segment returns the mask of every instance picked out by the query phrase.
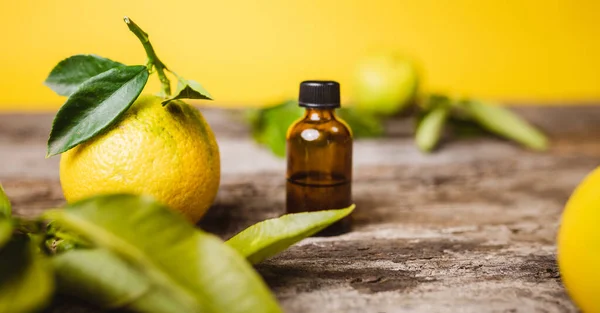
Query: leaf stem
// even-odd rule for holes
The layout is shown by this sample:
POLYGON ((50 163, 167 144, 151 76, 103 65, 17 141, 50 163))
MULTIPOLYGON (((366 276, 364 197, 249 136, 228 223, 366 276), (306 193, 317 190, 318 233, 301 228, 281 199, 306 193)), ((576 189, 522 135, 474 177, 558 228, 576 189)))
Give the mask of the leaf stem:
POLYGON ((148 34, 145 32, 136 24, 129 18, 125 15, 124 20, 131 32, 133 32, 142 44, 146 52, 148 59, 147 67, 149 71, 153 67, 155 67, 161 83, 161 90, 165 97, 171 97, 171 92, 170 81, 166 75, 164 70, 168 70, 165 64, 159 59, 154 50, 149 40, 148 34))

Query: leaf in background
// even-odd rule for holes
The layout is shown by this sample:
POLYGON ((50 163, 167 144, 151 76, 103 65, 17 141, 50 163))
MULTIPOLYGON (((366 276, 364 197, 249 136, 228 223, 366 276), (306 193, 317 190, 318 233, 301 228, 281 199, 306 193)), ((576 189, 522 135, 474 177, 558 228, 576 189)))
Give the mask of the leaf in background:
POLYGON ((176 313, 195 313, 196 311, 182 306, 165 291, 160 286, 156 286, 144 273, 106 249, 77 249, 51 257, 57 282, 57 289, 59 293, 76 297, 105 309, 126 308, 137 312, 176 313))
POLYGON ((491 134, 488 130, 484 129, 476 122, 472 120, 465 119, 459 118, 455 118, 454 116, 449 119, 449 125, 451 129, 453 136, 459 138, 465 138, 480 137, 485 135, 489 135, 491 134))
POLYGON ((113 68, 125 66, 123 64, 104 58, 94 55, 74 55, 58 63, 53 69, 47 78, 44 83, 50 88, 58 94, 62 96, 69 96, 85 81, 97 75, 105 72, 113 68))
POLYGON ((439 141, 443 132, 445 123, 447 121, 450 111, 450 107, 447 105, 441 104, 433 107, 423 115, 419 119, 417 128, 415 134, 415 141, 418 148, 424 152, 430 152, 435 148, 439 141))
POLYGON ((216 237, 196 229, 181 216, 149 198, 129 195, 111 195, 95 197, 73 204, 62 210, 47 211, 44 217, 54 220, 61 227, 79 234, 88 239, 98 246, 109 250, 141 270, 155 286, 159 286, 165 290, 173 301, 190 310, 214 313, 282 312, 280 308, 264 282, 247 261, 242 258, 236 251, 224 244, 216 237))
POLYGON ((187 80, 182 78, 178 78, 178 85, 176 93, 173 97, 162 102, 163 106, 169 103, 170 101, 178 99, 194 99, 213 100, 212 97, 205 88, 201 86, 198 82, 191 80, 187 80))
POLYGON ((148 79, 148 69, 144 66, 128 66, 111 69, 88 80, 79 87, 68 99, 58 112, 54 120, 48 144, 47 156, 52 156, 66 151, 98 134, 116 122, 121 115, 126 111, 140 94, 148 79))
POLYGON ((382 118, 362 112, 355 111, 357 110, 353 108, 343 108, 338 110, 337 109, 337 114, 342 120, 346 122, 351 129, 352 133, 355 138, 364 138, 379 137, 384 134, 384 128, 382 118))
POLYGON ((258 263, 281 252, 290 246, 305 238, 310 236, 324 229, 335 222, 347 216, 353 211, 355 206, 353 205, 345 209, 289 214, 276 218, 263 221, 249 227, 227 241, 226 244, 232 247, 254 264, 258 263))
POLYGON ((46 263, 47 261, 43 255, 35 251, 36 248, 27 236, 21 235, 15 235, 0 251, 0 312, 21 313, 26 313, 38 310, 42 308, 48 303, 53 291, 53 275, 46 263))
POLYGON ((484 128, 498 135, 515 141, 530 149, 542 151, 547 149, 548 145, 548 141, 545 135, 526 121, 508 109, 497 105, 493 105, 477 101, 461 101, 458 105, 463 108, 476 121, 484 128))
POLYGON ((256 121, 253 125, 253 137, 257 142, 265 145, 277 156, 284 157, 286 152, 286 137, 289 127, 297 120, 303 116, 304 110, 298 106, 297 101, 293 100, 289 100, 278 105, 261 110, 256 121))

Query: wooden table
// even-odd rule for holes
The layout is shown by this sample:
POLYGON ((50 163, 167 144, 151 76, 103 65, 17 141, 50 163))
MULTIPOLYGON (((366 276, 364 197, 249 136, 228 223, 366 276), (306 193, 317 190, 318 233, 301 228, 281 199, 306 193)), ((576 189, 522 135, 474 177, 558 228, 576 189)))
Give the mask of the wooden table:
MULTIPOLYGON (((357 205, 354 231, 338 237, 306 239, 282 254, 257 266, 287 312, 571 312, 577 311, 563 290, 556 264, 555 238, 564 204, 578 182, 600 162, 600 107, 517 108, 525 117, 547 131, 553 140, 552 150, 547 153, 532 153, 506 142, 491 137, 448 142, 434 155, 423 155, 416 150, 411 138, 411 122, 399 120, 388 123, 388 136, 375 140, 359 140, 355 143, 354 198, 357 205)), ((225 238, 255 222, 282 214, 284 209, 284 160, 278 159, 252 142, 245 127, 223 110, 203 109, 217 136, 222 154, 222 184, 217 201, 200 226, 225 238)), ((58 157, 44 159, 45 144, 52 118, 51 114, 29 115, 0 115, 0 178, 13 202, 17 214, 30 215, 64 203, 58 179, 58 157)), ((93 312, 76 304, 57 302, 49 312, 93 312)))

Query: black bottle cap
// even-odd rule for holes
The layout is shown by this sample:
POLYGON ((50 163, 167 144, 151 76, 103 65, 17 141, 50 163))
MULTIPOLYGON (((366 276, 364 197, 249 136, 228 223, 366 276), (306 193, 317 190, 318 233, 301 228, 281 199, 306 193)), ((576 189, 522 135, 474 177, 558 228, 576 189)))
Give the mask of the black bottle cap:
POLYGON ((340 108, 340 86, 338 82, 332 81, 320 81, 314 80, 312 81, 305 81, 300 84, 299 100, 299 104, 301 107, 316 108, 340 108))

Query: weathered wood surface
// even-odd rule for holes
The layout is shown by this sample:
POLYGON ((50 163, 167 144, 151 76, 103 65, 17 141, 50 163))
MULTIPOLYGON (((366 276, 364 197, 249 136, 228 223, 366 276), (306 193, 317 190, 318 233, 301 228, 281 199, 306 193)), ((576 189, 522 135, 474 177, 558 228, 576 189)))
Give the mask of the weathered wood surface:
MULTIPOLYGON (((356 142, 354 196, 357 207, 354 232, 337 237, 307 239, 280 255, 257 266, 260 272, 279 298, 287 312, 576 312, 562 287, 556 264, 555 238, 564 204, 577 183, 600 162, 600 107, 549 108, 518 108, 521 114, 550 133, 554 145, 549 153, 531 153, 498 139, 486 138, 447 142, 440 151, 428 156, 420 154, 412 144, 410 121, 395 121, 388 124, 389 134, 386 138, 356 142)), ((223 179, 217 202, 199 226, 226 237, 255 222, 282 214, 284 207, 284 163, 250 142, 247 129, 226 112, 215 110, 203 110, 218 137, 222 154, 223 179)), ((45 143, 52 115, 0 115, 0 178, 13 201, 17 214, 30 215, 64 203, 58 180, 58 158, 44 159, 45 143)), ((92 312, 71 303, 57 302, 49 312, 92 312)))

